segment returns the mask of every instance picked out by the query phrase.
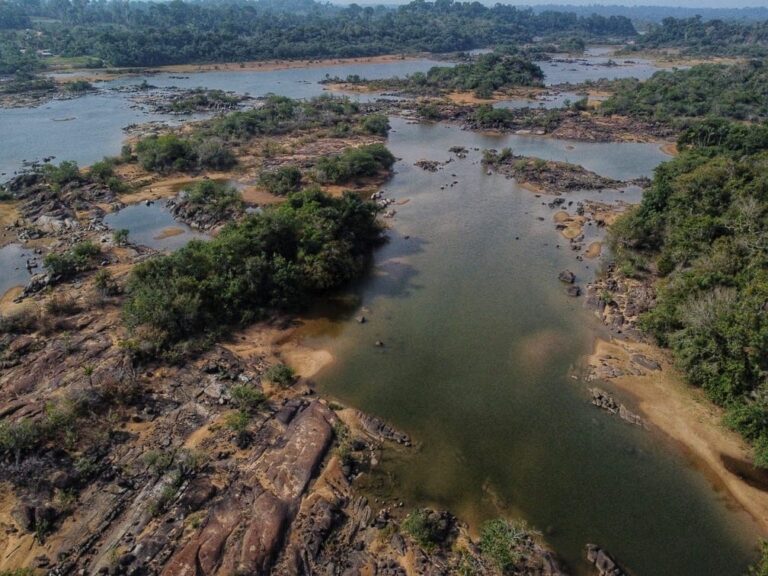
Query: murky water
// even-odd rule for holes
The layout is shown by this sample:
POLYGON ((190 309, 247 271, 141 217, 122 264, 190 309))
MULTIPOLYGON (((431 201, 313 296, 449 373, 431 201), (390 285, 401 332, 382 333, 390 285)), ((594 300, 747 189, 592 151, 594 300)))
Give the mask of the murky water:
POLYGON ((479 164, 479 150, 433 174, 412 166, 419 158, 446 159, 450 145, 484 148, 508 145, 522 153, 574 161, 607 176, 628 178, 645 175, 665 157, 651 145, 577 144, 549 140, 487 137, 442 126, 410 125, 396 120, 389 145, 398 158, 397 175, 385 189, 387 196, 409 202, 399 207, 391 242, 377 254, 374 274, 355 290, 362 309, 369 321, 362 325, 348 317, 305 337, 308 344, 329 349, 338 360, 318 377, 322 392, 379 415, 410 433, 420 445, 412 454, 390 451, 370 484, 374 493, 404 495, 409 504, 428 504, 452 509, 477 526, 482 520, 503 514, 523 517, 542 531, 575 573, 585 574, 586 564, 581 560, 586 542, 599 542, 640 576, 740 576, 753 553, 752 523, 745 513, 733 510, 700 474, 689 466, 675 449, 650 432, 638 429, 592 407, 588 400, 587 384, 570 376, 592 344, 593 321, 580 300, 567 297, 556 276, 564 267, 573 270, 582 284, 592 278, 595 262, 578 263, 552 225, 552 212, 536 196, 500 176, 488 176, 479 164))
POLYGON ((25 285, 33 273, 39 271, 39 267, 31 272, 27 270, 26 264, 28 260, 35 260, 39 265, 39 261, 31 250, 27 250, 18 244, 11 244, 0 248, 0 297, 10 289, 17 286, 25 285))
POLYGON ((104 223, 114 230, 125 229, 129 231, 129 239, 131 243, 143 245, 159 250, 173 251, 182 247, 194 238, 206 238, 207 236, 174 219, 173 215, 166 208, 163 201, 148 205, 144 203, 130 205, 117 212, 109 214, 104 217, 104 223))
MULTIPOLYGON (((678 452, 655 434, 634 428, 590 406, 584 382, 570 377, 592 345, 593 321, 579 300, 569 299, 556 279, 559 270, 571 268, 582 285, 593 277, 595 262, 578 263, 552 225, 552 211, 539 198, 500 176, 488 176, 479 163, 481 148, 510 146, 516 153, 577 163, 607 176, 621 179, 647 175, 665 158, 654 144, 585 144, 535 137, 483 135, 440 125, 413 125, 395 118, 389 146, 399 158, 396 174, 385 193, 401 202, 389 243, 377 253, 374 273, 353 290, 370 322, 360 325, 352 320, 358 306, 339 319, 318 321, 306 337, 309 344, 330 349, 338 360, 319 379, 323 391, 385 418, 412 434, 419 448, 404 454, 391 449, 371 481, 370 489, 388 497, 399 494, 410 504, 428 504, 448 508, 477 525, 484 519, 503 514, 523 517, 538 528, 577 574, 584 573, 583 550, 586 542, 598 542, 641 576, 738 576, 755 552, 751 521, 727 502, 678 452), (412 166, 419 159, 446 161, 450 146, 465 145, 471 154, 433 174, 412 166)), ((30 109, 0 110, 4 141, 0 151, 0 173, 19 169, 21 160, 53 155, 87 164, 119 150, 124 125, 158 118, 130 108, 124 93, 108 92, 30 109)), ((272 92, 303 98, 323 91, 317 81, 327 75, 381 77, 424 70, 436 63, 426 60, 386 64, 254 72, 213 72, 180 79, 161 74, 146 79, 157 86, 206 86, 259 95, 272 92)), ((104 219, 113 229, 129 228, 132 241, 163 249, 176 249, 195 235, 159 205, 134 205, 104 219), (168 228, 182 228, 182 235, 164 236, 168 228)), ((614 67, 557 62, 544 65, 549 83, 622 74, 645 76, 654 70, 646 63, 614 67)), ((16 247, 0 249, 1 280, 11 287, 27 274, 16 247)), ((570 196, 638 200, 637 189, 619 193, 576 193, 570 196)), ((112 81, 114 87, 141 82, 141 77, 112 81)))

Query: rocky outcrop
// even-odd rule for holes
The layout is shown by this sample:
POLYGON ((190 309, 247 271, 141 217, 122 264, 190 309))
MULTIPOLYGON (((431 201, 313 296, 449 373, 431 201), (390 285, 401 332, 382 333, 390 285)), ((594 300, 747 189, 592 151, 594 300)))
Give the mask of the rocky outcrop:
POLYGON ((594 544, 587 544, 586 549, 586 557, 588 562, 595 566, 598 576, 627 576, 627 574, 605 550, 594 544))
POLYGON ((618 415, 623 420, 634 425, 645 427, 647 426, 642 417, 632 412, 623 404, 618 403, 615 398, 605 391, 598 388, 590 388, 591 397, 591 401, 593 405, 612 414, 618 415))

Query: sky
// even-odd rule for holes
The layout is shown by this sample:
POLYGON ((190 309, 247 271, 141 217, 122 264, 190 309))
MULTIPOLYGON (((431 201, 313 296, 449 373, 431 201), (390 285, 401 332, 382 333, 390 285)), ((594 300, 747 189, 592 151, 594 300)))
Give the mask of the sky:
MULTIPOLYGON (((593 0, 533 0, 511 1, 501 0, 501 3, 517 5, 562 4, 579 5, 579 6, 600 4, 601 5, 619 5, 626 6, 647 5, 670 7, 701 8, 731 8, 754 7, 768 7, 768 0, 639 0, 612 0, 601 2, 593 0)), ((357 0, 357 4, 395 4, 406 3, 410 0, 357 0)), ((355 0, 331 0, 336 4, 352 4, 355 0)), ((484 3, 489 4, 497 3, 495 1, 479 0, 484 3)))

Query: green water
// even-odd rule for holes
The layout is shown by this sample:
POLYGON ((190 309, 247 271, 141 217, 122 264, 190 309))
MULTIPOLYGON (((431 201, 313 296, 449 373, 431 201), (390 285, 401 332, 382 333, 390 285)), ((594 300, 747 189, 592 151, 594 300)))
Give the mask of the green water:
MULTIPOLYGON (((516 152, 578 162, 599 173, 626 178, 647 174, 665 157, 653 145, 579 144, 546 139, 488 137, 444 126, 411 125, 397 119, 388 145, 399 158, 396 177, 385 188, 387 196, 410 202, 398 207, 389 244, 378 252, 372 276, 354 290, 369 321, 361 326, 352 317, 360 307, 322 334, 306 337, 307 344, 329 349, 338 360, 317 378, 322 392, 380 416, 412 435, 419 447, 407 453, 392 449, 368 482, 377 492, 404 498, 409 505, 430 505, 451 509, 476 527, 485 519, 499 515, 522 517, 545 533, 545 537, 576 574, 587 573, 582 551, 587 542, 600 543, 638 576, 741 575, 754 554, 756 539, 750 519, 727 502, 674 448, 654 433, 635 428, 590 406, 585 382, 570 376, 590 349, 597 325, 580 300, 568 298, 556 276, 561 269, 571 268, 582 285, 593 276, 595 264, 579 263, 554 230, 550 211, 535 195, 498 176, 488 176, 479 164, 479 150, 433 174, 412 166, 417 159, 447 160, 449 146, 492 147, 511 146, 516 152), (374 347, 376 339, 385 342, 385 348, 374 347)), ((638 200, 636 193, 591 196, 638 200)))

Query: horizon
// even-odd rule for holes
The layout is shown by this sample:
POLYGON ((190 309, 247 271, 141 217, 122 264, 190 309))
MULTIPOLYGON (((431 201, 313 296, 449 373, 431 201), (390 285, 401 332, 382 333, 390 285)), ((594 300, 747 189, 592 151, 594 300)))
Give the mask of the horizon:
MULTIPOLYGON (((500 0, 496 1, 480 0, 482 4, 491 5, 498 3, 524 7, 531 7, 551 5, 556 6, 591 7, 654 8, 670 8, 716 10, 768 8, 768 1, 734 0, 724 2, 720 0, 656 0, 652 2, 613 1, 609 2, 596 2, 592 0, 570 0, 562 3, 549 0, 529 0, 522 2, 500 0)), ((356 4, 361 5, 397 5, 409 3, 413 0, 332 0, 331 4, 344 5, 356 4)))

